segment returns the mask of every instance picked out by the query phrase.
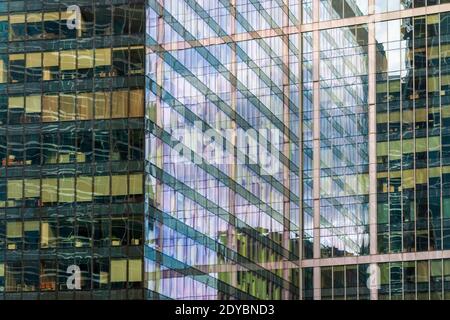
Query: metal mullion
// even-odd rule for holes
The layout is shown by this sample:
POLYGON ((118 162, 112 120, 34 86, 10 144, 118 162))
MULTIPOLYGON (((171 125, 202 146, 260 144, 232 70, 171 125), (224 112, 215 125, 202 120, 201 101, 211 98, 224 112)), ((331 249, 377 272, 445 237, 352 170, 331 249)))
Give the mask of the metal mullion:
POLYGON ((347 266, 343 266, 343 278, 344 276, 343 286, 344 300, 348 300, 347 295, 347 266))
MULTIPOLYGON (((403 186, 405 182, 404 181, 404 156, 403 129, 403 100, 404 99, 400 98, 399 114, 400 120, 400 151, 401 155, 400 164, 400 183, 401 187, 400 196, 401 220, 401 252, 405 252, 405 241, 404 237, 405 233, 405 226, 404 203, 404 190, 403 186)), ((403 289, 404 287, 404 264, 402 264, 402 275, 403 289)), ((400 81, 400 97, 402 97, 402 87, 400 81)), ((405 294, 405 290, 403 290, 403 301, 405 294)), ((400 45, 400 52, 402 49, 400 45)))
MULTIPOLYGON (((413 170, 414 202, 414 252, 417 252, 417 220, 418 216, 417 209, 417 197, 416 170, 417 172, 416 163, 416 89, 415 82, 416 76, 415 59, 416 61, 415 52, 415 42, 416 44, 415 35, 414 25, 415 21, 413 16, 411 20, 413 28, 412 35, 412 71, 412 76, 413 80, 412 85, 412 94, 413 98, 412 105, 412 114, 413 128, 412 132, 413 146, 414 147, 413 152, 413 160, 412 166, 413 170)), ((415 270, 416 275, 415 279, 416 285, 416 291, 415 295, 417 300, 417 262, 415 270)))
MULTIPOLYGON (((298 41, 299 45, 298 56, 298 67, 297 71, 299 76, 298 78, 299 100, 299 122, 298 132, 299 142, 299 163, 300 165, 298 170, 299 184, 299 248, 298 252, 299 262, 299 300, 304 300, 303 275, 305 268, 302 268, 301 263, 303 260, 304 217, 303 204, 304 199, 303 180, 304 147, 303 126, 303 82, 304 82, 302 69, 303 63, 303 33, 298 32, 298 41)), ((300 19, 299 23, 303 24, 303 0, 299 0, 300 12, 300 19)))
MULTIPOLYGON (((442 107, 442 100, 441 96, 442 92, 442 71, 441 56, 442 52, 441 41, 441 19, 439 19, 439 62, 438 60, 439 66, 439 117, 440 121, 439 138, 440 143, 439 147, 440 161, 439 165, 440 171, 440 186, 439 190, 440 198, 440 220, 441 224, 440 228, 441 242, 441 250, 444 250, 444 213, 443 198, 444 200, 443 187, 444 176, 443 173, 443 153, 442 134, 443 130, 442 107)), ((444 300, 444 278, 443 259, 441 265, 442 275, 441 273, 442 286, 442 300, 444 300)), ((441 18, 441 14, 439 14, 439 18, 441 18)))
MULTIPOLYGON (((426 162, 426 173, 427 181, 426 179, 427 191, 427 251, 430 251, 431 244, 430 235, 431 218, 430 209, 430 192, 429 153, 429 123, 428 119, 429 115, 429 102, 428 91, 429 87, 428 83, 429 69, 429 65, 428 52, 429 54, 428 43, 429 39, 428 34, 428 15, 424 15, 425 29, 425 38, 424 42, 425 50, 425 79, 426 77, 425 90, 426 94, 425 99, 425 103, 426 125, 425 129, 426 135, 426 153, 427 157, 426 162)), ((429 292, 428 297, 430 297, 430 285, 431 265, 428 261, 428 279, 428 290, 429 292)))

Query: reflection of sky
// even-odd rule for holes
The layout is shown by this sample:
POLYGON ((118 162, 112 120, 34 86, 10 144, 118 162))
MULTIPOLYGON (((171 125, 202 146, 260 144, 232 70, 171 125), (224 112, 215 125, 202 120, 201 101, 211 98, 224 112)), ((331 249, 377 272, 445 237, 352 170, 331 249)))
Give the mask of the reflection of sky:
POLYGON ((396 20, 376 23, 375 32, 376 38, 376 42, 384 48, 387 61, 387 71, 390 76, 399 76, 403 74, 401 71, 407 70, 407 60, 405 48, 407 47, 407 40, 402 40, 402 22, 401 18, 396 20))
POLYGON ((375 0, 375 13, 379 13, 386 12, 396 11, 412 7, 412 1, 410 0, 375 0))
POLYGON ((320 242, 322 247, 343 251, 349 254, 357 255, 367 251, 368 237, 366 225, 368 221, 368 207, 366 195, 368 191, 367 166, 368 162, 366 122, 367 114, 367 74, 368 70, 367 49, 358 43, 368 31, 362 27, 357 30, 345 27, 323 30, 320 34, 320 75, 321 79, 320 98, 320 108, 322 117, 320 121, 321 135, 321 149, 320 153, 321 169, 321 189, 320 216, 321 233, 320 242), (359 40, 355 35, 361 36, 359 40))

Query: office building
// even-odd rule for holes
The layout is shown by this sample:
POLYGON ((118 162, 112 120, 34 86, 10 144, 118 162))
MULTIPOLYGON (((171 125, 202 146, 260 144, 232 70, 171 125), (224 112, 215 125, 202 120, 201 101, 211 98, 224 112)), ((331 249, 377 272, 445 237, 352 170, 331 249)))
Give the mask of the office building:
POLYGON ((113 0, 69 2, 65 0, 17 1, 0 1, 0 248, 0 299, 282 299, 286 300, 335 299, 450 299, 450 161, 445 159, 450 150, 450 98, 450 0, 113 0))
POLYGON ((145 8, 142 1, 28 1, 0 1, 0 160, 0 296, 6 299, 141 299, 144 295, 143 280, 144 164, 144 109, 145 85, 144 70, 145 8))

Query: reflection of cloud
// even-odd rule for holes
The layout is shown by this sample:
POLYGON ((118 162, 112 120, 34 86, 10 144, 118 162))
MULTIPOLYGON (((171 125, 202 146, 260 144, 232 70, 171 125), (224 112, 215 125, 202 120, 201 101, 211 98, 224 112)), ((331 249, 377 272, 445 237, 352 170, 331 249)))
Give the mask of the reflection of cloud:
MULTIPOLYGON (((388 71, 391 76, 400 76, 402 70, 406 70, 407 68, 407 59, 405 49, 402 50, 401 49, 397 49, 395 50, 391 50, 387 51, 388 67, 388 71)), ((401 48, 405 48, 405 41, 404 41, 398 43, 402 43, 401 48)))
POLYGON ((389 51, 387 52, 388 58, 388 71, 390 75, 400 75, 400 70, 404 68, 404 66, 402 66, 402 62, 401 53, 398 49, 393 51, 389 51))

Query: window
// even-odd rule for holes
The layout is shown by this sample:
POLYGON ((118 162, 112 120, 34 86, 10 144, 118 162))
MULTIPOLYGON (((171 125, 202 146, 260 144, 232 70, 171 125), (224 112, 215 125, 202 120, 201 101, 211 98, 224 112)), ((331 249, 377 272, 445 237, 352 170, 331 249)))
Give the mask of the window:
POLYGON ((15 83, 20 83, 24 82, 25 78, 25 55, 23 54, 13 54, 9 56, 10 72, 10 82, 15 83))
POLYGON ((34 82, 41 81, 42 79, 42 71, 43 73, 42 64, 42 53, 27 53, 26 56, 25 71, 26 69, 26 78, 27 82, 34 82))
POLYGON ((137 130, 130 130, 130 160, 142 160, 143 158, 144 146, 144 134, 143 130, 139 130, 135 129, 137 130))
POLYGON ((143 117, 144 115, 144 91, 141 89, 137 90, 130 90, 130 100, 129 113, 129 117, 143 117))
POLYGON ((77 54, 76 56, 76 51, 61 51, 60 54, 60 65, 61 76, 63 80, 66 79, 72 79, 76 77, 76 67, 77 65, 76 60, 77 54))
POLYGON ((132 75, 138 74, 143 74, 144 72, 144 50, 140 47, 131 47, 129 51, 130 63, 130 67, 129 74, 132 75))
POLYGON ((111 260, 111 271, 110 269, 111 279, 112 289, 116 289, 125 288, 125 286, 127 279, 127 260, 125 259, 115 259, 111 260))
POLYGON ((128 75, 129 68, 128 65, 129 64, 128 57, 128 48, 113 48, 112 61, 113 71, 113 75, 116 76, 123 76, 128 75))
POLYGON ((10 16, 10 28, 9 32, 10 36, 9 39, 12 40, 25 40, 26 36, 25 14, 14 14, 10 16))
POLYGON ((95 8, 95 34, 99 36, 105 35, 109 35, 111 34, 112 18, 112 8, 109 6, 104 6, 96 5, 95 8))
POLYGON ((96 92, 95 95, 95 119, 109 119, 111 115, 110 116, 111 100, 111 96, 110 92, 96 92))
POLYGON ((112 118, 126 118, 128 115, 128 91, 113 91, 112 94, 112 118))
MULTIPOLYGON (((6 83, 8 78, 7 76, 8 74, 8 63, 7 56, 3 54, 0 54, 0 83, 6 83)), ((1 25, 1 20, 0 22, 0 27, 1 25)))
POLYGON ((75 201, 75 181, 74 177, 61 177, 59 180, 59 199, 58 199, 60 203, 70 203, 75 201))
POLYGON ((45 178, 43 179, 42 180, 42 198, 41 200, 44 205, 55 205, 58 199, 58 180, 54 178, 45 178))
POLYGON ((138 215, 134 215, 136 216, 130 216, 128 222, 128 232, 130 241, 130 245, 139 246, 137 245, 142 245, 143 241, 143 220, 142 216, 138 215))
POLYGON ((77 96, 77 104, 78 110, 77 114, 78 116, 78 120, 86 120, 93 119, 93 113, 94 109, 93 107, 94 101, 94 97, 92 93, 82 93, 77 96))
POLYGON ((6 292, 18 292, 22 290, 22 262, 18 261, 20 262, 8 262, 6 265, 6 273, 5 271, 6 279, 6 292))
POLYGON ((0 292, 1 292, 5 291, 5 265, 4 263, 0 263, 0 292))
POLYGON ((39 221, 25 221, 24 224, 24 248, 27 249, 38 249, 39 245, 40 235, 40 225, 39 221))
POLYGON ((144 6, 141 4, 129 4, 129 11, 130 29, 130 33, 133 34, 139 34, 144 32, 144 27, 145 15, 144 6))
POLYGON ((115 35, 124 35, 129 33, 129 22, 127 12, 128 5, 123 5, 121 6, 117 6, 113 8, 113 31, 115 35))
POLYGON ((126 218, 122 217, 118 218, 113 217, 115 218, 111 218, 111 246, 120 246, 127 245, 126 224, 126 218))
POLYGON ((59 79, 59 52, 44 52, 43 55, 43 80, 46 81, 55 80, 59 79))
POLYGON ((39 280, 40 276, 39 269, 39 265, 40 264, 35 261, 24 261, 23 264, 23 285, 22 290, 25 291, 35 291, 39 289, 39 280))
POLYGON ((109 259, 95 259, 93 265, 93 288, 96 289, 108 289, 109 285, 109 278, 110 268, 109 259))
POLYGON ((60 16, 59 12, 46 12, 45 14, 44 12, 43 31, 43 38, 48 39, 54 39, 58 37, 59 35, 59 26, 58 21, 60 16))
POLYGON ((94 33, 94 12, 92 6, 83 6, 80 8, 82 21, 81 26, 82 26, 81 35, 83 37, 92 37, 94 33))
POLYGON ((57 222, 54 220, 50 220, 48 221, 43 221, 41 224, 41 248, 43 249, 56 247, 57 235, 57 222))
POLYGON ((60 121, 66 121, 75 120, 76 115, 75 102, 75 95, 73 94, 60 94, 60 104, 59 115, 60 121))
POLYGON ((80 176, 79 178, 78 176, 76 180, 77 184, 76 190, 77 196, 77 202, 93 201, 92 200, 92 177, 84 177, 80 176))
POLYGON ((100 48, 95 50, 95 75, 99 77, 104 77, 111 76, 111 69, 112 59, 111 50, 112 49, 108 48, 100 49, 100 48))
POLYGON ((42 101, 42 121, 45 122, 51 122, 58 121, 59 118, 58 113, 59 98, 58 95, 50 94, 44 94, 42 101))
POLYGON ((58 219, 58 247, 64 248, 73 247, 74 243, 74 218, 72 217, 62 217, 58 219))
POLYGON ((56 289, 56 276, 57 274, 56 261, 52 260, 42 260, 40 264, 40 290, 43 291, 55 291, 56 289))
POLYGON ((128 277, 129 287, 132 288, 139 288, 141 287, 142 275, 142 260, 140 259, 130 259, 128 262, 128 277))
POLYGON ((110 140, 109 131, 105 131, 97 130, 94 133, 94 150, 95 162, 103 162, 108 161, 108 157, 110 152, 110 140))
POLYGON ((128 160, 128 149, 129 145, 128 136, 128 130, 124 129, 119 129, 121 130, 113 130, 111 134, 112 136, 111 160, 112 161, 124 161, 128 160))
POLYGON ((76 239, 75 242, 75 246, 78 247, 87 247, 91 246, 92 231, 92 223, 89 217, 90 216, 79 216, 78 218, 77 216, 75 235, 76 239))
POLYGON ((94 246, 99 247, 109 246, 110 244, 110 227, 111 223, 109 218, 99 218, 101 217, 94 219, 94 236, 93 234, 94 242, 94 246))
POLYGON ((93 76, 94 60, 94 51, 92 50, 78 50, 77 54, 78 70, 78 78, 90 78, 93 76))
POLYGON ((6 234, 7 238, 7 249, 12 250, 21 249, 22 239, 23 238, 22 233, 22 222, 18 221, 10 221, 8 222, 7 223, 7 230, 6 234))

